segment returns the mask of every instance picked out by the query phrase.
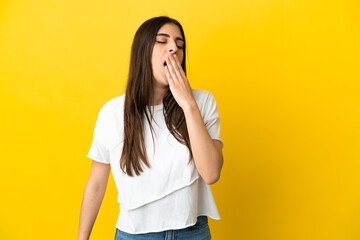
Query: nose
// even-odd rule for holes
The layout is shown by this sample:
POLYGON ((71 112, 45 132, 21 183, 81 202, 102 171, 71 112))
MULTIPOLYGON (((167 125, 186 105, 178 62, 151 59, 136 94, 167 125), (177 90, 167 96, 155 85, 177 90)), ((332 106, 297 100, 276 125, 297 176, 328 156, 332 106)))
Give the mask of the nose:
POLYGON ((169 53, 169 55, 167 56, 173 55, 171 56, 177 55, 177 47, 172 47, 174 48, 170 48, 169 53))
POLYGON ((178 48, 175 42, 174 41, 170 44, 169 49, 170 53, 172 54, 176 54, 178 50, 178 48))

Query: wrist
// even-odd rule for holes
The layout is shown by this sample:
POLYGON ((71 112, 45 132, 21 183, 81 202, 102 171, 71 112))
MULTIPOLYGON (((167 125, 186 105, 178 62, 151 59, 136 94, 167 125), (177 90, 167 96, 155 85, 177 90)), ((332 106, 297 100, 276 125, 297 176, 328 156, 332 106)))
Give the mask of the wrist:
POLYGON ((193 113, 197 111, 200 111, 198 106, 196 102, 194 100, 194 103, 189 104, 184 107, 183 110, 185 115, 193 113))

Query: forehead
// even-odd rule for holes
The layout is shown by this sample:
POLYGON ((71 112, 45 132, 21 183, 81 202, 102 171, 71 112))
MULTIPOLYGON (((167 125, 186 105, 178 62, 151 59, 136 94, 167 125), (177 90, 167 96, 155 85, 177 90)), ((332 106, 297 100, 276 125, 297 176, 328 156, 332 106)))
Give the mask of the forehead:
POLYGON ((165 24, 158 30, 158 34, 160 33, 164 33, 168 34, 172 37, 175 38, 179 37, 183 38, 182 37, 179 27, 176 25, 171 23, 167 23, 165 24))

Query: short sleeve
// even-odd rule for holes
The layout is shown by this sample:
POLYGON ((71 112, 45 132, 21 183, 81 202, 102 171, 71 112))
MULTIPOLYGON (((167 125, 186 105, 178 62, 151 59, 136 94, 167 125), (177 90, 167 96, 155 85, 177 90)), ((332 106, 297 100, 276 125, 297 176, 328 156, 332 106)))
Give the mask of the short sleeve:
POLYGON ((220 133, 220 120, 219 113, 215 99, 211 93, 207 91, 207 95, 205 99, 204 114, 204 122, 209 134, 213 140, 214 139, 221 141, 222 145, 222 149, 224 146, 224 144, 221 138, 220 133))
POLYGON ((87 157, 96 161, 103 163, 109 164, 110 162, 109 150, 107 146, 108 146, 107 139, 108 139, 109 117, 108 111, 106 108, 106 103, 99 111, 97 119, 93 133, 93 138, 87 157))

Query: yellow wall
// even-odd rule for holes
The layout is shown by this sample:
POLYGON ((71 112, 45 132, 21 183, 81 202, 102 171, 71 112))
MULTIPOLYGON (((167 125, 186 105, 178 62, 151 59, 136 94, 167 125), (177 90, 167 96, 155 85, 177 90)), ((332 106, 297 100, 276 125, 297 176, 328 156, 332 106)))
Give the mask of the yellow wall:
MULTIPOLYGON (((271 240, 338 239, 345 240, 360 239, 360 126, 360 83, 360 33, 359 0, 325 0, 193 1, 114 1, 37 0, 27 1, 7 0, 0 3, 0 96, 1 100, 0 239, 75 239, 82 196, 92 161, 86 157, 92 138, 93 129, 99 109, 108 100, 124 93, 129 61, 131 43, 135 32, 142 22, 154 16, 165 14, 178 19, 183 25, 188 43, 188 77, 193 88, 207 90, 213 93, 218 103, 221 121, 221 134, 224 141, 224 164, 220 181, 211 186, 222 219, 218 221, 208 218, 213 239, 271 240)), ((113 239, 118 211, 114 181, 110 175, 107 192, 93 230, 92 239, 113 239)))

